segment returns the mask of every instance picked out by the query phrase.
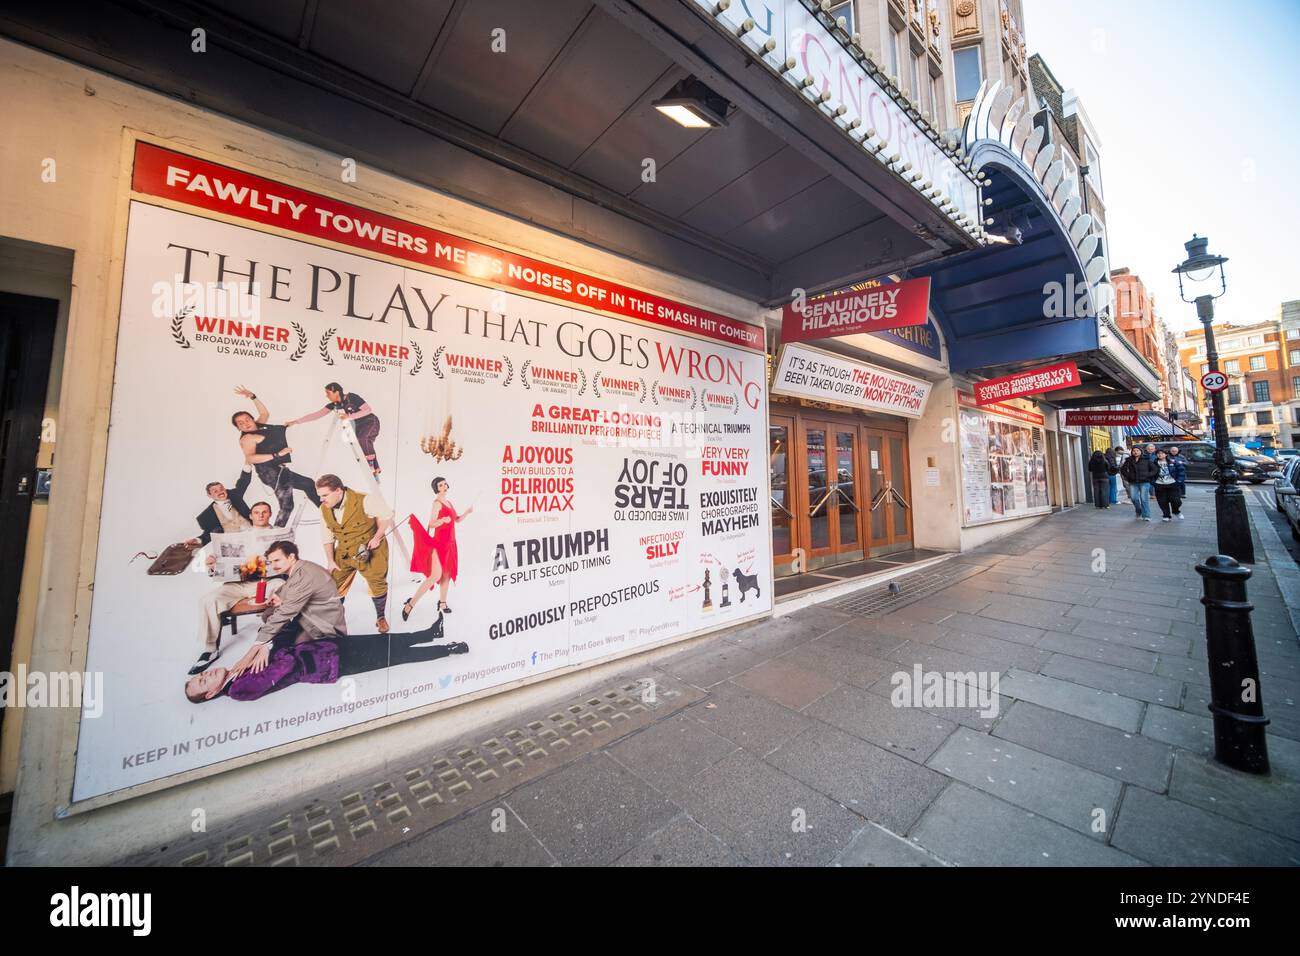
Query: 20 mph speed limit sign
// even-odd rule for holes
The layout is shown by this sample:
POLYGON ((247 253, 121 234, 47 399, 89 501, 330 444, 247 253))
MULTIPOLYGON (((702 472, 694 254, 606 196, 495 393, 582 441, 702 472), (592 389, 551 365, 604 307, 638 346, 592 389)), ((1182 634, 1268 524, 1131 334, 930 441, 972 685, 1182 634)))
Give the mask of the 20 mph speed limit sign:
POLYGON ((1206 391, 1215 392, 1223 390, 1227 384, 1227 377, 1222 372, 1212 371, 1204 373, 1200 380, 1203 387, 1206 391))

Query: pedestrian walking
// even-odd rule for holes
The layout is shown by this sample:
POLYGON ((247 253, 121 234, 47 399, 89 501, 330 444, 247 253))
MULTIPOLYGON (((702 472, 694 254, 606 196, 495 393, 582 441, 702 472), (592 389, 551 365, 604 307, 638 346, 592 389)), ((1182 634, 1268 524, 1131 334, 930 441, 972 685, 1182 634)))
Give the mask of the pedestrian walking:
POLYGON ((1180 453, 1179 446, 1170 446, 1167 451, 1171 467, 1175 472, 1175 476, 1178 482, 1180 498, 1185 500, 1187 496, 1186 487, 1186 460, 1180 453))
POLYGON ((1095 507, 1099 509, 1110 508, 1110 485, 1112 466, 1108 463, 1105 453, 1100 450, 1094 450, 1088 464, 1088 468, 1093 485, 1094 501, 1095 507))
POLYGON ((1151 520, 1149 498, 1151 486, 1157 475, 1156 463, 1144 454, 1140 447, 1135 446, 1131 449, 1130 456, 1121 468, 1121 474, 1128 480, 1129 494, 1134 506, 1136 519, 1148 522, 1151 520))
POLYGON ((1118 475, 1119 467, 1123 462, 1122 450, 1118 448, 1113 448, 1105 451, 1105 456, 1109 467, 1108 476, 1108 500, 1111 505, 1118 504, 1118 494, 1119 480, 1118 475))
POLYGON ((1132 497, 1128 478, 1124 476, 1123 465, 1128 461, 1129 453, 1121 444, 1113 449, 1116 464, 1120 469, 1119 475, 1122 481, 1126 500, 1132 503, 1132 497))
POLYGON ((1177 469, 1181 469, 1185 479, 1185 471, 1180 461, 1176 465, 1164 451, 1157 451, 1155 461, 1157 473, 1154 482, 1155 495, 1162 513, 1162 522, 1171 522, 1171 513, 1179 520, 1184 520, 1181 511, 1182 497, 1177 469))

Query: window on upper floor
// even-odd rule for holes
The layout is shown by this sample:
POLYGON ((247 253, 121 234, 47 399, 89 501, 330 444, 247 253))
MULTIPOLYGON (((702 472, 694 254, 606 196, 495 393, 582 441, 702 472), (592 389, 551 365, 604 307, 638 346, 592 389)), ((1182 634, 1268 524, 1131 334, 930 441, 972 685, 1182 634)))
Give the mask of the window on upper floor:
POLYGON ((1223 365, 1223 371, 1230 374, 1239 374, 1241 370, 1239 360, 1226 360, 1223 365))
POLYGON ((1202 363, 1200 369, 1201 367, 1201 374, 1205 374, 1210 370, 1208 363, 1202 363))
POLYGON ((845 0, 845 2, 837 4, 831 7, 830 12, 831 17, 836 20, 842 17, 846 20, 845 30, 851 37, 855 31, 855 24, 854 5, 852 0, 845 0))
POLYGON ((1087 163, 1089 167, 1087 178, 1098 194, 1104 198, 1104 191, 1102 185, 1099 154, 1093 149, 1092 143, 1085 138, 1085 154, 1087 163))
POLYGON ((901 31, 895 30, 891 25, 890 32, 890 45, 889 54, 890 74, 895 77, 901 79, 902 74, 900 69, 899 52, 900 48, 905 41, 902 35, 901 31))
POLYGON ((1253 402, 1266 402, 1270 401, 1270 386, 1268 380, 1258 381, 1252 383, 1253 393, 1253 402))
POLYGON ((1245 413, 1236 413, 1229 416, 1231 426, 1236 427, 1240 427, 1244 425, 1245 421, 1245 413))
POLYGON ((1300 338, 1300 327, 1295 328, 1286 329, 1286 337, 1288 340, 1292 340, 1300 338))
POLYGON ((1261 334, 1254 334, 1247 337, 1247 347, 1255 347, 1263 345, 1264 341, 1264 336, 1261 334))
POLYGON ((1241 403, 1241 393, 1239 385, 1228 385, 1228 405, 1236 405, 1241 403))
MULTIPOLYGON (((1300 376, 1293 377, 1293 397, 1300 398, 1300 376)), ((1296 409, 1298 413, 1300 413, 1300 409, 1296 409)))
POLYGON ((1267 367, 1267 363, 1266 356, 1260 355, 1251 356, 1249 360, 1251 370, 1265 370, 1267 367))
POLYGON ((1269 425, 1273 424, 1273 415, 1271 411, 1260 411, 1256 413, 1256 425, 1269 425))
POLYGON ((910 56, 911 64, 911 80, 910 93, 916 99, 918 103, 923 103, 923 98, 921 86, 921 77, 924 71, 928 76, 928 71, 923 70, 921 63, 924 54, 915 54, 910 56))
POLYGON ((982 72, 980 48, 977 44, 953 51, 953 55, 956 95, 959 102, 974 100, 982 81, 982 72))
POLYGON ((1300 365, 1300 349, 1293 349, 1289 351, 1289 362, 1293 365, 1300 365))

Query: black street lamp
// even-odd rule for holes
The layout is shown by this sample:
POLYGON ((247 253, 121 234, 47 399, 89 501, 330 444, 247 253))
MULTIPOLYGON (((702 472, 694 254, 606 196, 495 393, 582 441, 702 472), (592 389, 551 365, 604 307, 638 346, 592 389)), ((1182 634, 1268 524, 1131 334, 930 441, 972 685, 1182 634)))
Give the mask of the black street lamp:
MULTIPOLYGON (((1209 709, 1213 715, 1216 761, 1249 773, 1268 773, 1269 767, 1265 731, 1268 719, 1264 716, 1258 666, 1246 583, 1253 572, 1238 562, 1253 564, 1255 559, 1244 495, 1238 486, 1234 458, 1230 449, 1223 390, 1212 391, 1217 470, 1216 511, 1218 553, 1194 568, 1204 581, 1202 602, 1206 609, 1207 659, 1211 688, 1209 709)), ((1207 253, 1208 239, 1194 235, 1185 245, 1189 257, 1175 268, 1183 301, 1195 304, 1204 328, 1207 360, 1211 372, 1220 372, 1213 333, 1213 300, 1227 292, 1223 265, 1228 259, 1207 253), (1207 291, 1188 300, 1183 278, 1193 285, 1211 281, 1217 269, 1220 287, 1218 294, 1207 291)))
MULTIPOLYGON (((1231 556, 1240 562, 1253 564, 1255 559, 1244 493, 1239 486, 1234 457, 1230 448, 1223 389, 1210 395, 1213 409, 1218 487, 1216 493, 1217 545, 1219 553, 1231 556)), ((1220 371, 1212 324, 1214 315, 1213 301, 1227 292, 1223 265, 1229 259, 1207 253, 1208 239, 1195 236, 1185 246, 1189 257, 1173 270, 1178 276, 1180 295, 1185 302, 1194 303, 1203 326, 1208 366, 1212 372, 1220 371), (1189 287, 1205 284, 1207 291, 1188 299, 1188 292, 1199 292, 1194 288, 1184 289, 1184 278, 1189 287), (1216 270, 1221 290, 1217 294, 1209 292, 1216 270)))

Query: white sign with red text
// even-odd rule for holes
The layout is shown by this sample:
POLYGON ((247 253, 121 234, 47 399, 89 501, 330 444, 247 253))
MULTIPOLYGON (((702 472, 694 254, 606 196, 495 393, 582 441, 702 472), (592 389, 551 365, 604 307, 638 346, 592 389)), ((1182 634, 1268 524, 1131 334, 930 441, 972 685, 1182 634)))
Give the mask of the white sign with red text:
POLYGON ((930 383, 882 368, 799 345, 784 344, 772 385, 772 391, 776 393, 830 402, 912 418, 922 418, 931 387, 930 383))
POLYGON ((834 35, 798 0, 737 0, 721 11, 716 0, 693 0, 709 19, 725 27, 753 56, 796 83, 811 80, 806 95, 810 109, 819 109, 829 119, 829 110, 843 105, 846 112, 835 121, 846 126, 857 119, 857 131, 874 130, 878 140, 886 141, 885 155, 899 154, 900 161, 920 173, 916 183, 928 182, 939 189, 973 223, 981 221, 978 190, 953 159, 936 144, 834 35), (825 107, 813 103, 814 96, 830 95, 825 107), (786 62, 793 61, 793 69, 784 70, 786 62))

